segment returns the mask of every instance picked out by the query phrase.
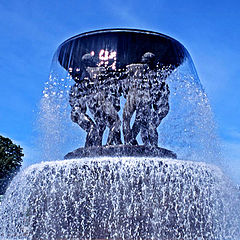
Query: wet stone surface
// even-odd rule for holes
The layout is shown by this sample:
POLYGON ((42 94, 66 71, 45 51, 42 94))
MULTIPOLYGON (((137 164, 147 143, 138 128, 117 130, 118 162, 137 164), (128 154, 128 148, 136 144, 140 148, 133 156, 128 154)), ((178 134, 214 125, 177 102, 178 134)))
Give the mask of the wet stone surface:
POLYGON ((176 159, 177 155, 173 152, 164 148, 148 146, 140 145, 141 146, 120 145, 118 146, 113 146, 97 147, 83 148, 79 148, 65 155, 64 159, 72 159, 88 157, 105 156, 126 156, 147 157, 152 157, 169 158, 176 159))

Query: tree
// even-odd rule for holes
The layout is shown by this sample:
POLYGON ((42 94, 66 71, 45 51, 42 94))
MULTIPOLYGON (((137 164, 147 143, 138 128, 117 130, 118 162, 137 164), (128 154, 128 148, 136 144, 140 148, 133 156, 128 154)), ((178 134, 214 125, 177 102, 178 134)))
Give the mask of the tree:
POLYGON ((19 171, 22 164, 22 158, 24 155, 22 152, 22 148, 18 145, 14 144, 9 138, 6 138, 0 135, 0 195, 3 195, 5 192, 9 183, 11 180, 16 174, 19 171))

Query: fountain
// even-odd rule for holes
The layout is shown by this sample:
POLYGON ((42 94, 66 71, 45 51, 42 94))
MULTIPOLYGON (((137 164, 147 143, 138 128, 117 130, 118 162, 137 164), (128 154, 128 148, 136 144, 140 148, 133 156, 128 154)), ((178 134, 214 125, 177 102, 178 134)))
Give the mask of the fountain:
POLYGON ((31 166, 20 173, 14 178, 4 197, 0 210, 0 239, 162 239, 167 240, 188 239, 209 239, 238 240, 240 235, 240 202, 238 190, 216 165, 220 158, 213 119, 207 97, 202 88, 190 56, 182 44, 170 37, 154 32, 139 30, 111 29, 84 33, 69 39, 60 45, 54 56, 49 80, 44 88, 39 121, 43 129, 42 140, 44 159, 49 160, 59 158, 64 155, 65 160, 45 162, 31 166))

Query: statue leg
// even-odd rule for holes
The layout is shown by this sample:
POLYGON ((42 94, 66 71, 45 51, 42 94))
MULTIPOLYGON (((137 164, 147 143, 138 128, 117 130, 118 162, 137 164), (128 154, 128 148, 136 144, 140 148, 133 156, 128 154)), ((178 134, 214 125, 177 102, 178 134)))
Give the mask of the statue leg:
POLYGON ((136 138, 139 133, 141 129, 141 115, 139 111, 137 109, 136 112, 136 117, 132 127, 132 129, 130 129, 130 134, 129 132, 130 138, 130 144, 133 145, 138 145, 136 138))
POLYGON ((96 146, 102 146, 102 142, 103 134, 106 128, 106 123, 103 111, 100 107, 100 109, 97 110, 99 111, 95 111, 94 114, 94 120, 95 120, 98 133, 98 136, 96 140, 96 146))
POLYGON ((109 135, 107 141, 107 145, 112 145, 116 144, 117 145, 122 144, 121 137, 121 130, 120 132, 121 125, 121 121, 117 112, 113 105, 110 101, 106 100, 105 102, 103 111, 106 115, 105 117, 107 125, 109 128, 109 135))
MULTIPOLYGON (((130 122, 133 114, 136 109, 136 97, 137 99, 136 92, 134 91, 130 92, 129 92, 123 111, 123 130, 124 140, 125 144, 132 144, 132 143, 134 140, 130 126, 130 122)), ((135 141, 136 145, 138 144, 137 141, 135 141)))
POLYGON ((151 145, 156 146, 158 146, 158 135, 157 128, 160 124, 163 118, 165 118, 169 111, 169 104, 166 100, 165 104, 159 104, 158 109, 151 114, 152 116, 152 121, 150 123, 150 134, 151 138, 150 139, 151 145))
POLYGON ((72 111, 71 112, 71 117, 72 121, 78 124, 81 128, 87 132, 85 147, 87 147, 94 146, 97 138, 98 136, 98 131, 97 133, 95 124, 89 116, 83 112, 81 112, 79 107, 73 107, 72 111))
POLYGON ((95 125, 95 130, 96 134, 95 141, 95 146, 102 146, 102 140, 103 134, 106 128, 106 126, 103 109, 102 105, 103 99, 102 93, 98 92, 97 94, 92 94, 88 99, 87 104, 89 109, 91 113, 94 117, 95 125))
POLYGON ((102 142, 103 134, 106 128, 106 125, 102 124, 101 123, 98 127, 98 137, 99 135, 97 142, 97 146, 102 146, 102 142))
POLYGON ((153 146, 157 147, 158 145, 158 136, 157 127, 151 122, 149 125, 149 135, 150 145, 153 146))
POLYGON ((150 141, 151 135, 149 134, 151 134, 149 130, 149 126, 150 126, 149 122, 147 122, 144 118, 141 122, 140 127, 140 132, 142 141, 144 145, 151 145, 150 141))
POLYGON ((110 119, 109 124, 109 135, 107 141, 107 145, 114 145, 114 144, 118 145, 122 144, 121 138, 121 134, 120 130, 121 122, 119 118, 119 116, 117 120, 115 118, 112 122, 110 119))
POLYGON ((139 103, 137 105, 136 114, 136 118, 132 128, 132 139, 136 139, 136 138, 140 131, 141 135, 142 141, 144 145, 151 145, 150 140, 150 122, 152 121, 151 116, 151 103, 149 100, 148 95, 142 94, 141 95, 138 99, 139 99, 139 103))

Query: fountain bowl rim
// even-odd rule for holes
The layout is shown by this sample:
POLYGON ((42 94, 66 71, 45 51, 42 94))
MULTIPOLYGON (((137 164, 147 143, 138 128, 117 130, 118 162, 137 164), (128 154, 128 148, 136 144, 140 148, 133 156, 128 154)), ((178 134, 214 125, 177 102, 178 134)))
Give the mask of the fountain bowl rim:
POLYGON ((146 34, 153 35, 167 39, 175 42, 185 49, 186 51, 186 49, 183 44, 182 44, 177 40, 167 35, 154 31, 141 29, 129 28, 107 28, 105 29, 93 30, 81 33, 69 38, 63 42, 59 45, 59 49, 65 45, 67 43, 71 41, 73 41, 79 38, 88 36, 101 34, 104 33, 109 33, 120 32, 125 33, 125 32, 129 33, 133 33, 146 34))

